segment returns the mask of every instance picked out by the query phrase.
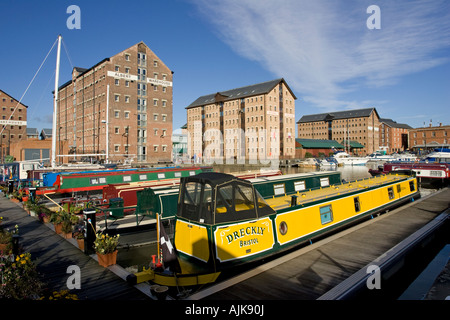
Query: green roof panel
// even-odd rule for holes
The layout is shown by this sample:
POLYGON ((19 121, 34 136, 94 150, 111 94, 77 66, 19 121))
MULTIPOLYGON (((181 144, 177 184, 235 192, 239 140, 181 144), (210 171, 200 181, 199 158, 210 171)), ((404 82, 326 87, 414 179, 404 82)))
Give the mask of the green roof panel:
POLYGON ((328 140, 310 139, 306 139, 296 138, 296 148, 303 147, 303 148, 312 149, 329 149, 333 148, 338 149, 343 149, 344 147, 343 145, 334 140, 328 140))

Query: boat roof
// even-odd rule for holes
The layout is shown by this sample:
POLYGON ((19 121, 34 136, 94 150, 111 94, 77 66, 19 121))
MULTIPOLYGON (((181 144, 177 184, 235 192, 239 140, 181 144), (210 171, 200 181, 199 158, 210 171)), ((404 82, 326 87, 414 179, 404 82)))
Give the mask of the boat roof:
POLYGON ((271 181, 275 182, 280 181, 297 178, 301 179, 316 176, 327 176, 331 175, 340 174, 340 172, 338 171, 323 171, 319 172, 313 172, 297 173, 285 174, 276 176, 260 177, 249 179, 247 180, 253 183, 266 182, 271 181))
POLYGON ((368 178, 340 184, 332 185, 328 187, 316 189, 308 191, 300 191, 295 194, 286 194, 283 196, 275 196, 271 198, 266 198, 265 200, 271 208, 277 211, 291 207, 291 200, 292 196, 297 195, 298 197, 298 205, 306 205, 309 203, 334 197, 352 193, 356 191, 395 182, 409 177, 408 175, 398 174, 389 174, 380 176, 368 178))
POLYGON ((203 184, 207 183, 211 185, 211 187, 214 187, 221 184, 226 183, 233 181, 238 181, 246 184, 250 184, 252 183, 248 181, 243 179, 237 178, 236 176, 224 173, 214 172, 203 172, 193 176, 191 176, 183 178, 185 182, 198 182, 203 184))

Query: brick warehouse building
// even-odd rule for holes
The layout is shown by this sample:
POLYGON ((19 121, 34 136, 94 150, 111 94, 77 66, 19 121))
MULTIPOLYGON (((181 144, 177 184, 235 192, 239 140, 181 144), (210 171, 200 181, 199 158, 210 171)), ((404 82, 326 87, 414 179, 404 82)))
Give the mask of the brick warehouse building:
MULTIPOLYGON (((173 73, 147 45, 141 42, 109 58, 104 59, 88 69, 74 67, 72 74, 72 79, 59 87, 56 137, 58 146, 61 142, 67 142, 70 154, 105 154, 99 158, 122 162, 129 157, 140 163, 153 163, 171 160, 172 146, 171 140, 173 109, 173 94, 172 85, 173 73)), ((63 162, 57 156, 57 162, 63 162)))
POLYGON ((431 151, 436 148, 450 148, 450 125, 443 125, 440 122, 438 126, 434 126, 433 127, 431 123, 427 128, 426 126, 412 129, 409 132, 409 148, 418 153, 423 154, 431 151))
POLYGON ((400 152, 404 151, 408 149, 408 138, 409 130, 413 128, 406 124, 397 123, 391 119, 381 118, 380 121, 380 149, 384 150, 388 153, 400 152))
POLYGON ((0 90, 0 131, 2 131, 0 136, 1 154, 1 161, 3 162, 5 156, 10 154, 11 145, 16 143, 26 138, 27 118, 27 110, 28 106, 24 105, 4 91, 0 90))
POLYGON ((207 159, 211 158, 228 159, 290 159, 295 157, 295 100, 297 99, 283 78, 270 81, 220 92, 199 97, 187 107, 188 152, 190 157, 207 159), (218 139, 222 138, 222 144, 218 139))
POLYGON ((379 149, 379 115, 375 108, 367 108, 365 109, 358 109, 346 111, 323 113, 319 114, 305 115, 297 122, 298 126, 298 138, 308 139, 334 140, 345 146, 349 145, 348 141, 355 141, 365 147, 359 150, 357 155, 364 155, 372 153, 379 149))

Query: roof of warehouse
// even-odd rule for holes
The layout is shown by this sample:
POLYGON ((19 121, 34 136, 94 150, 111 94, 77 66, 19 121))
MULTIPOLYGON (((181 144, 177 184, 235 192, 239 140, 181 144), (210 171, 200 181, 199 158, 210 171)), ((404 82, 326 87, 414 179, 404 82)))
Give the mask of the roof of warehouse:
POLYGON ((296 123, 301 123, 319 121, 323 121, 341 119, 367 117, 371 115, 374 111, 378 116, 378 113, 375 108, 366 108, 364 109, 357 109, 345 111, 332 112, 317 114, 305 115, 296 123))
POLYGON ((240 99, 261 94, 265 94, 272 90, 273 88, 281 82, 283 82, 291 93, 295 100, 296 97, 291 90, 283 78, 277 79, 252 85, 219 92, 214 93, 202 96, 198 98, 188 106, 187 105, 186 109, 199 106, 210 104, 221 101, 227 101, 231 100, 240 99))

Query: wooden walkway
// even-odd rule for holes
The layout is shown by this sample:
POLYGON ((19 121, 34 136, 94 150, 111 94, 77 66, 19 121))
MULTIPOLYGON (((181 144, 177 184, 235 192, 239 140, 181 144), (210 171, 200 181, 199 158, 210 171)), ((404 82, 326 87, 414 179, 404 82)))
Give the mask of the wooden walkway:
POLYGON ((129 285, 126 281, 112 271, 116 266, 105 268, 99 265, 97 261, 85 254, 78 248, 35 218, 30 216, 23 209, 21 204, 13 203, 0 193, 0 216, 5 217, 1 227, 9 228, 19 227, 20 243, 24 251, 29 252, 37 265, 38 270, 47 286, 51 290, 62 290, 67 289, 67 281, 71 274, 67 272, 67 268, 72 265, 79 266, 81 274, 81 288, 70 291, 76 294, 80 300, 145 300, 151 298, 133 286, 129 285))
POLYGON ((245 300, 309 300, 318 298, 385 253, 406 238, 434 219, 445 210, 450 207, 450 189, 447 188, 428 197, 407 205, 335 235, 286 255, 265 265, 261 265, 255 269, 192 295, 189 299, 228 300, 240 299, 245 300))

